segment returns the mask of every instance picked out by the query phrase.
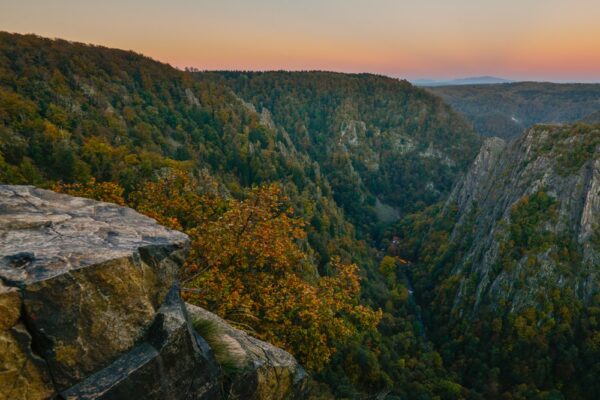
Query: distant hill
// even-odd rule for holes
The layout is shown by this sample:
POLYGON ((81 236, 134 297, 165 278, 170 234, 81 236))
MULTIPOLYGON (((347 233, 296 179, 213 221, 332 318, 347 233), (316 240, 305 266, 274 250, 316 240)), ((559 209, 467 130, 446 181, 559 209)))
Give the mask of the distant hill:
POLYGON ((513 138, 519 135, 526 129, 538 123, 572 123, 583 119, 600 109, 600 84, 562 84, 538 82, 519 82, 489 85, 473 85, 430 87, 426 89, 440 96, 458 111, 471 121, 478 132, 486 136, 496 136, 504 138, 513 138))
POLYGON ((471 85, 496 84, 509 83, 513 81, 502 78, 495 77, 491 76, 480 76, 478 77, 471 77, 456 79, 448 80, 444 80, 422 79, 413 80, 412 83, 417 86, 427 87, 442 86, 450 86, 471 85))
POLYGON ((593 124, 595 124, 600 123, 600 110, 590 114, 581 121, 588 123, 593 124))

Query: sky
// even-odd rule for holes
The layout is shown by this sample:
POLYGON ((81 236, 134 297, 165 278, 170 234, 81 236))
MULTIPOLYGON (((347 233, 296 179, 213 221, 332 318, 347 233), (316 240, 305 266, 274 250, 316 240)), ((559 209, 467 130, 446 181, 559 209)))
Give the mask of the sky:
POLYGON ((54 37, 135 51, 180 68, 254 70, 329 70, 345 72, 369 72, 410 79, 424 78, 445 79, 489 75, 518 80, 600 82, 600 0, 304 0, 300 1, 278 0, 119 0, 0 0, 0 30, 54 37))

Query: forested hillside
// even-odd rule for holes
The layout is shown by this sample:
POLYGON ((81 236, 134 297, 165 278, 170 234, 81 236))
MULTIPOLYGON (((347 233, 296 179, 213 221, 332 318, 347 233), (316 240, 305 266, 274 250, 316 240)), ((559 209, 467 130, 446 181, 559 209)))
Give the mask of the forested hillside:
POLYGON ((537 123, 574 123, 600 109, 600 84, 560 84, 544 82, 518 82, 489 85, 475 85, 432 87, 427 90, 441 97, 472 122, 476 130, 481 134, 487 136, 495 136, 508 139, 517 137, 526 129, 537 123))
POLYGON ((195 76, 201 81, 219 82, 229 86, 243 100, 250 103, 257 111, 272 117, 282 136, 289 138, 296 148, 318 162, 322 171, 332 185, 335 200, 342 206, 351 220, 366 231, 372 230, 378 219, 388 220, 399 214, 421 209, 444 198, 452 187, 457 175, 467 167, 477 151, 479 140, 470 127, 439 99, 405 81, 374 75, 348 75, 325 72, 292 73, 288 72, 251 73, 247 72, 223 72, 219 73, 199 73, 195 76))
POLYGON ((427 341, 403 271, 404 263, 396 257, 385 257, 377 249, 377 227, 409 210, 414 211, 445 197, 478 148, 479 140, 466 123, 438 99, 401 81, 375 76, 312 73, 275 75, 262 83, 265 92, 283 84, 276 97, 262 104, 233 85, 237 73, 228 82, 219 74, 197 76, 130 52, 37 37, 0 33, 0 182, 33 185, 128 205, 190 235, 193 247, 182 276, 184 297, 218 313, 232 323, 293 353, 313 374, 322 396, 353 397, 366 394, 387 393, 412 398, 439 396, 459 398, 466 392, 445 369, 438 354, 427 341))
POLYGON ((582 121, 583 122, 594 124, 600 123, 600 110, 586 116, 582 121))
MULTIPOLYGON (((596 87, 553 87, 508 85, 532 119, 547 115, 534 100, 525 107, 531 96, 554 98, 565 89, 563 99, 544 103, 557 109, 571 101, 559 118, 586 118, 589 123, 537 125, 509 143, 494 137, 483 142, 466 121, 439 98, 404 81, 367 74, 352 75, 324 72, 184 72, 135 53, 27 35, 0 33, 0 183, 30 184, 76 195, 127 205, 189 235, 192 247, 180 276, 184 299, 215 312, 232 324, 291 352, 310 371, 313 398, 460 399, 597 399, 600 370, 600 307, 598 266, 600 262, 600 127, 594 123, 596 87)), ((496 85, 488 85, 489 100, 474 101, 491 110, 496 85)), ((463 86, 462 93, 481 89, 463 86)), ((224 372, 231 367, 222 356, 224 372)))
POLYGON ((600 293, 600 125, 577 124, 572 126, 538 125, 510 144, 496 138, 487 140, 470 170, 441 209, 417 214, 398 225, 395 231, 403 240, 400 255, 415 261, 414 277, 416 294, 423 309, 430 336, 442 355, 446 366, 461 378, 460 382, 487 398, 526 399, 596 399, 600 391, 597 378, 600 373, 600 293))

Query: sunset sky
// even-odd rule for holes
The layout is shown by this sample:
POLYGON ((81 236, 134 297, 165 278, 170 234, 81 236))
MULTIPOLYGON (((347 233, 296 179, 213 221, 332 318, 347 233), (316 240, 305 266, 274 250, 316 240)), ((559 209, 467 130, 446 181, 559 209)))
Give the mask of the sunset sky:
POLYGON ((371 72, 406 78, 433 78, 442 79, 484 75, 491 75, 514 79, 569 81, 600 81, 600 0, 369 0, 278 0, 173 0, 169 1, 143 0, 105 0, 101 1, 73 0, 0 0, 0 30, 36 34, 133 50, 179 67, 193 66, 202 69, 300 70, 315 69, 349 72, 371 72))

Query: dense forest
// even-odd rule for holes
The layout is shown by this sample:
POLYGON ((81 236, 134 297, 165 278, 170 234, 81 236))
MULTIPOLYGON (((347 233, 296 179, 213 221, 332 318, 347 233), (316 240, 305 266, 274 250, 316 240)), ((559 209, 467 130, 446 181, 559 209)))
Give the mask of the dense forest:
POLYGON ((587 117, 583 118, 582 122, 593 124, 595 124, 600 123, 600 110, 585 116, 587 117))
POLYGON ((215 312, 236 326, 291 352, 311 372, 313 398, 459 399, 594 398, 598 362, 597 286, 590 272, 596 266, 600 235, 594 225, 579 240, 573 218, 586 205, 560 197, 595 187, 593 163, 598 157, 598 131, 585 123, 574 127, 536 129, 516 144, 491 146, 475 133, 471 125, 436 96, 405 81, 368 74, 353 75, 324 72, 184 72, 135 53, 34 36, 0 33, 0 182, 32 185, 129 206, 191 236, 192 248, 181 275, 183 298, 215 312), (537 269, 552 271, 546 277, 566 282, 541 301, 543 291, 519 298, 528 284, 548 285, 532 280, 537 269), (497 287, 505 282, 518 282, 505 297, 497 287), (586 278, 590 282, 583 297, 577 290, 586 278), (494 262, 481 255, 493 247, 494 262), (512 301, 529 304, 512 312, 512 301), (536 150, 522 159, 523 148, 536 150), (588 394, 575 387, 590 387, 588 394))
POLYGON ((402 240, 399 254, 415 263, 413 276, 415 289, 432 340, 440 352, 447 368, 462 378, 460 382, 484 398, 523 399, 595 399, 600 391, 597 378, 600 371, 600 326, 598 320, 600 305, 598 267, 600 263, 600 168, 600 125, 577 124, 572 126, 537 125, 509 144, 495 138, 488 140, 465 178, 459 182, 443 208, 414 214, 393 229, 402 240))
POLYGON ((192 236, 194 251, 186 269, 184 295, 238 325, 291 351, 337 397, 354 397, 364 393, 389 392, 414 396, 462 392, 445 373, 439 356, 425 340, 398 258, 386 258, 380 270, 383 254, 377 247, 377 233, 400 213, 417 209, 443 198, 477 151, 479 140, 466 123, 437 98, 402 81, 377 76, 316 73, 298 76, 307 83, 297 83, 304 104, 281 104, 298 113, 297 131, 277 124, 280 111, 251 105, 216 76, 199 76, 181 71, 134 53, 43 38, 2 33, 0 37, 0 181, 9 183, 30 184, 129 205, 154 217, 166 225, 183 230, 192 236), (289 294, 285 309, 274 310, 272 287, 289 294), (213 246, 234 246, 226 259, 213 246), (371 181, 382 163, 381 189, 371 181), (451 152, 436 143, 448 136, 451 152), (226 226, 240 225, 238 235, 231 236, 226 226), (264 254, 272 243, 280 243, 275 254, 264 254), (358 110, 352 101, 364 97, 358 110), (342 93, 330 92, 333 86, 342 88, 342 93), (198 295, 199 286, 209 290, 198 295), (406 157, 391 158, 392 152, 406 157), (377 208, 386 211, 378 218, 377 208), (320 112, 320 103, 329 105, 320 112))
POLYGON ((440 96, 458 111, 471 121, 478 132, 486 136, 496 136, 509 139, 517 137, 526 129, 537 123, 573 123, 583 119, 592 113, 600 110, 600 84, 561 84, 545 82, 517 82, 488 85, 463 85, 426 88, 431 92, 440 96))
POLYGON ((458 173, 466 168, 474 157, 480 141, 470 127, 439 99, 405 81, 370 75, 348 75, 324 72, 300 73, 281 72, 251 73, 250 72, 196 73, 200 81, 222 82, 259 112, 267 112, 283 134, 290 138, 296 148, 317 161, 334 189, 334 197, 355 225, 371 232, 378 219, 386 219, 385 213, 404 213, 421 209, 442 199, 450 190, 458 173))

